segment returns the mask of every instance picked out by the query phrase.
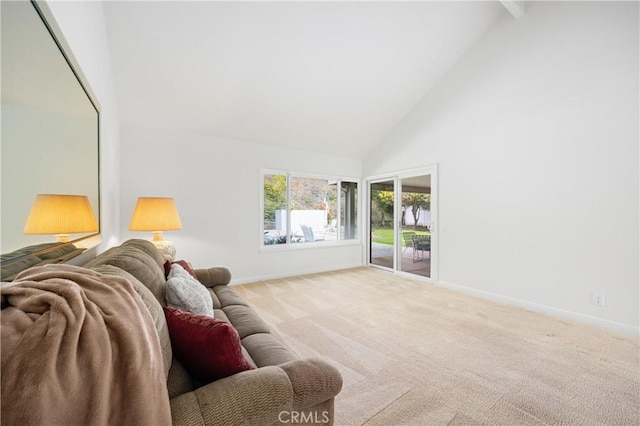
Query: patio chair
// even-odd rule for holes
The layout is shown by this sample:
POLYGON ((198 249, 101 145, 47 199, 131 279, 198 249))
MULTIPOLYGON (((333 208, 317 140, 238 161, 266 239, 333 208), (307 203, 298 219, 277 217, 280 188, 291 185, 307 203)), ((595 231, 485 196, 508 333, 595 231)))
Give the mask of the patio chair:
POLYGON ((309 242, 318 241, 324 240, 324 237, 314 237, 313 229, 309 226, 301 224, 300 226, 302 230, 304 237, 305 242, 309 242))
POLYGON ((424 235, 420 236, 413 237, 413 257, 412 259, 413 263, 424 260, 424 251, 430 251, 430 235, 424 235))
POLYGON ((413 241, 416 236, 416 232, 404 232, 402 233, 405 246, 402 253, 404 254, 409 247, 413 247, 414 246, 414 242, 413 241))
POLYGON ((330 224, 325 226, 325 232, 334 233, 336 232, 337 219, 332 219, 330 223, 330 224))

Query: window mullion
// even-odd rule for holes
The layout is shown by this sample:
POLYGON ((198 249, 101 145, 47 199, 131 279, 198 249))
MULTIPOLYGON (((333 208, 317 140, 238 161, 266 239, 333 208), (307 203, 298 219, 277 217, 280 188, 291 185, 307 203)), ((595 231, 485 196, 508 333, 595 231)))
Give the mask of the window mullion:
POLYGON ((338 179, 336 187, 337 195, 336 193, 337 198, 336 219, 336 240, 341 242, 341 232, 340 232, 342 224, 342 180, 338 179))
POLYGON ((287 187, 286 196, 287 200, 286 205, 286 219, 287 223, 286 230, 286 245, 290 247, 291 241, 291 177, 290 173, 287 173, 286 189, 287 187))

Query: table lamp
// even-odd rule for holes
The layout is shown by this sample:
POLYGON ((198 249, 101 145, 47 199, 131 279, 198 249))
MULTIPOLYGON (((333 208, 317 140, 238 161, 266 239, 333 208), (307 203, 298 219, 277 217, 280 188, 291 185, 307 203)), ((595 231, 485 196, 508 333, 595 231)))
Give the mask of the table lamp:
POLYGON ((58 242, 65 243, 69 241, 69 234, 74 233, 98 232, 98 225, 89 201, 88 197, 83 195, 38 194, 33 204, 23 231, 24 234, 55 234, 55 237, 58 242))
POLYGON ((182 229, 182 223, 173 198, 161 197, 139 197, 136 204, 129 228, 132 231, 150 231, 154 234, 152 241, 162 254, 166 260, 173 260, 175 256, 175 245, 170 241, 163 240, 163 231, 176 230, 182 229))

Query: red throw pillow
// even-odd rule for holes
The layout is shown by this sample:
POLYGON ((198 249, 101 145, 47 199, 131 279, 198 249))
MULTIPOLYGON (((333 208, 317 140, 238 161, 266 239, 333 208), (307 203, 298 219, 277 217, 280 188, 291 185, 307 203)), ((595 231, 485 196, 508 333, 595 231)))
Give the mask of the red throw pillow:
POLYGON ((239 335, 237 331, 230 323, 207 316, 194 314, 173 308, 163 307, 167 321, 173 352, 178 359, 197 381, 204 384, 236 373, 254 368, 243 354, 239 335))
POLYGON ((165 277, 165 279, 167 279, 170 272, 171 272, 171 268, 172 264, 176 263, 183 267, 191 276, 197 280, 199 280, 198 279, 194 271, 191 267, 188 262, 184 260, 180 260, 172 262, 168 260, 164 263, 165 277))

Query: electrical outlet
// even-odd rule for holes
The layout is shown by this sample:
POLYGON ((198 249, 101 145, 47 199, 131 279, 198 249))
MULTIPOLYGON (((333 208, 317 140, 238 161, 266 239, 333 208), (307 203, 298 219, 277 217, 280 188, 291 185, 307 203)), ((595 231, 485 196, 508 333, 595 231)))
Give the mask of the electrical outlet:
POLYGON ((594 293, 596 292, 592 293, 592 304, 597 306, 604 307, 605 305, 605 298, 603 293, 594 293))

